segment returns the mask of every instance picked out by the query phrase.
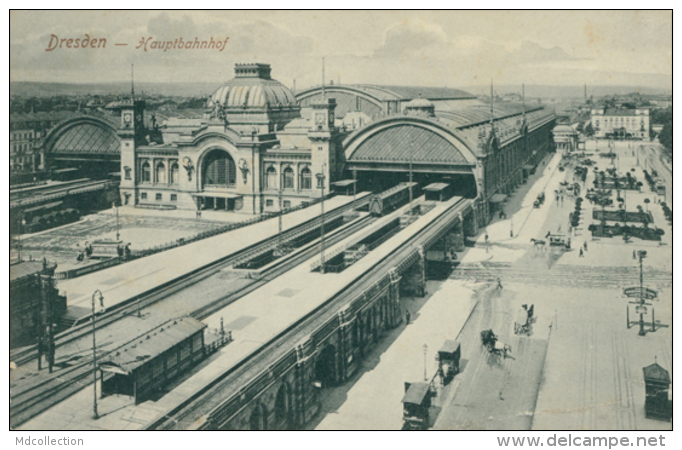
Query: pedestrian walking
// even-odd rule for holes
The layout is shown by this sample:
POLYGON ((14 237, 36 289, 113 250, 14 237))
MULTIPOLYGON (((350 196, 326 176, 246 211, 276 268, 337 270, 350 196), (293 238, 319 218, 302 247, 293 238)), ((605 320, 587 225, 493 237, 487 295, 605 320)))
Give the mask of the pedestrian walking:
POLYGON ((584 244, 583 246, 585 251, 589 250, 588 249, 587 246, 587 242, 585 241, 584 240, 584 244))
POLYGON ((562 229, 561 224, 559 224, 558 228, 557 233, 560 233, 561 231, 561 227, 562 229))
POLYGON ((633 259, 637 260, 635 259, 637 259, 636 256, 636 252, 637 251, 633 250, 633 259))
POLYGON ((497 286, 496 288, 500 290, 504 289, 503 288, 502 283, 501 285, 501 280, 498 276, 497 281, 497 286))
POLYGON ((579 257, 584 257, 583 249, 581 246, 579 253, 579 257))
POLYGON ((406 324, 409 324, 411 319, 411 316, 409 311, 410 310, 406 311, 405 320, 406 318, 406 324))

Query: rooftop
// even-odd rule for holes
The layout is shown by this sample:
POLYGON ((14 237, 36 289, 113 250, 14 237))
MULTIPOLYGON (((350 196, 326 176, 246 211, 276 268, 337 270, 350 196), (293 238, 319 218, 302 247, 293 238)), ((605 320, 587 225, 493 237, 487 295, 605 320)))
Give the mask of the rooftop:
POLYGON ((177 318, 164 323, 156 328, 130 342, 111 356, 102 361, 102 364, 107 364, 114 365, 130 373, 149 360, 163 353, 183 341, 189 337, 206 328, 205 324, 191 317, 177 318))

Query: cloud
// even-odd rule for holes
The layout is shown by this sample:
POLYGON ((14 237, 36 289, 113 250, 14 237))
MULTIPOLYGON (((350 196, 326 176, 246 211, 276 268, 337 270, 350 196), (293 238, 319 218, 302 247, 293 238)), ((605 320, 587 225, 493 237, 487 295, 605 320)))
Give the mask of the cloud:
POLYGON ((446 45, 448 40, 446 34, 440 26, 422 21, 405 21, 387 30, 384 41, 381 46, 374 51, 374 56, 383 58, 396 57, 403 57, 414 54, 423 50, 427 50, 431 53, 434 49, 438 49, 446 45))
POLYGON ((581 59, 572 56, 566 52, 563 48, 556 46, 549 48, 544 47, 534 42, 528 41, 523 41, 519 49, 511 52, 510 56, 520 64, 527 63, 559 61, 571 61, 581 59))

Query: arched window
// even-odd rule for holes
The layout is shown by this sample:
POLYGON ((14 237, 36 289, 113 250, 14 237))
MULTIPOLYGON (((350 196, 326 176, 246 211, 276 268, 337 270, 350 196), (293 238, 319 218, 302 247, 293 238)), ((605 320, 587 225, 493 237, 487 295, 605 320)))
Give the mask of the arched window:
POLYGON ((274 167, 270 166, 266 171, 265 183, 265 187, 270 189, 274 189, 277 188, 276 182, 277 176, 276 170, 274 167))
POLYGON ((179 182, 179 166, 177 162, 173 162, 171 165, 170 172, 170 183, 173 184, 178 184, 179 182))
POLYGON ((212 151, 207 155, 203 165, 203 173, 204 177, 203 182, 203 186, 228 187, 234 187, 236 183, 236 166, 234 160, 226 151, 217 149, 212 151))
POLYGON ((293 189, 294 187, 294 172, 292 168, 288 167, 284 169, 282 177, 282 188, 285 189, 293 189))
POLYGON ((141 171, 141 181, 144 182, 150 182, 151 180, 151 168, 149 162, 145 162, 142 164, 141 171))
POLYGON ((306 167, 301 170, 300 179, 300 188, 303 190, 308 190, 312 189, 312 174, 309 168, 307 167, 306 167))
POLYGON ((155 182, 161 184, 165 184, 166 182, 166 169, 165 165, 161 162, 159 162, 156 167, 155 172, 155 182))

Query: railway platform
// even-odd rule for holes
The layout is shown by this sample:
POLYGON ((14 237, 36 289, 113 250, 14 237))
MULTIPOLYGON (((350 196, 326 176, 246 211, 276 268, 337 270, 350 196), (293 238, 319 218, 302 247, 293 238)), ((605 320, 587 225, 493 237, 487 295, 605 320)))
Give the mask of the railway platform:
MULTIPOLYGON (((240 251, 278 234, 278 218, 273 218, 253 225, 228 232, 190 244, 172 249, 74 279, 60 281, 57 287, 67 295, 67 308, 90 309, 92 293, 99 289, 104 297, 104 308, 108 309, 112 307, 178 278, 227 256, 240 251)), ((294 228, 318 217, 320 209, 320 205, 313 205, 309 207, 283 216, 283 231, 294 228)), ((325 201, 325 209, 327 214, 354 201, 352 196, 337 196, 325 201)), ((359 193, 356 199, 362 199, 370 193, 359 193)))
MULTIPOLYGON (((241 362, 247 360, 264 345, 312 311, 331 300, 350 285, 367 273, 404 245, 414 236, 423 230, 461 199, 455 198, 438 205, 339 274, 312 272, 311 265, 319 256, 311 258, 258 289, 204 319, 210 330, 219 328, 222 320, 226 329, 232 332, 233 342, 220 350, 203 363, 203 367, 158 399, 135 405, 133 400, 127 397, 106 397, 100 404, 100 420, 92 419, 92 389, 85 389, 21 425, 19 429, 114 429, 121 430, 142 429, 150 422, 164 416, 178 404, 197 395, 198 391, 241 362)), ((239 380, 253 379, 273 362, 268 359, 259 358, 257 363, 240 375, 239 380)), ((375 227, 395 219, 405 212, 406 206, 379 220, 375 227)), ((326 250, 330 253, 368 231, 362 230, 326 250)), ((199 420, 207 411, 190 407, 192 416, 199 420)), ((241 387, 235 383, 228 391, 236 391, 241 387)), ((290 345, 295 345, 299 338, 294 336, 290 345)), ((189 424, 196 424, 195 419, 190 419, 189 424)), ((187 426, 186 420, 180 428, 187 426)), ((307 324, 306 329, 314 324, 307 324)))

